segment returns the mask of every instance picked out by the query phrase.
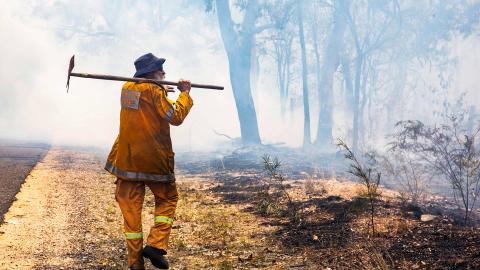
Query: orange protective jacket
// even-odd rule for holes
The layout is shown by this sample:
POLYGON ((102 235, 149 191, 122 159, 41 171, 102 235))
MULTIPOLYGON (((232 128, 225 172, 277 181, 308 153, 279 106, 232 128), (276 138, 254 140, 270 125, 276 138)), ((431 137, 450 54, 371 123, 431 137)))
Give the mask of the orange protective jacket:
POLYGON ((175 103, 168 99, 166 90, 162 87, 149 83, 140 83, 128 82, 123 85, 121 97, 120 130, 106 162, 105 169, 119 178, 127 180, 167 182, 175 182, 174 167, 174 155, 170 135, 170 125, 180 125, 186 117, 194 103, 188 93, 182 91, 175 103))

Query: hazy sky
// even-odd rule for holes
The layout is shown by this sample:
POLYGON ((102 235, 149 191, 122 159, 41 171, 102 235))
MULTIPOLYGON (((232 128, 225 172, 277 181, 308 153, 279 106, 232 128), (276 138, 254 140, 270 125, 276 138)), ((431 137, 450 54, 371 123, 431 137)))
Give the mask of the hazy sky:
MULTIPOLYGON (((130 12, 126 9, 115 30, 119 32, 117 37, 101 36, 97 37, 79 33, 74 34, 72 30, 101 31, 104 23, 101 13, 105 11, 98 1, 2 1, 0 31, 4 40, 0 46, 4 54, 0 65, 1 71, 0 80, 3 86, 0 93, 0 136, 24 139, 46 140, 53 143, 110 146, 117 134, 119 122, 119 96, 122 83, 75 78, 71 80, 70 94, 66 93, 65 87, 68 61, 72 54, 76 55, 75 71, 130 76, 135 72, 133 61, 142 54, 150 52, 167 59, 165 66, 168 80, 187 78, 194 82, 224 85, 227 90, 222 92, 194 89, 192 94, 195 104, 188 118, 181 127, 172 127, 175 143, 185 146, 191 144, 207 145, 221 138, 212 134, 212 129, 236 136, 238 132, 233 96, 230 89, 226 59, 214 24, 206 22, 206 15, 199 12, 191 12, 169 18, 168 27, 155 31, 142 27, 141 12, 130 12), (64 7, 70 5, 72 14, 78 15, 76 27, 67 18, 71 14, 62 14, 64 7), (87 16, 87 12, 93 14, 94 18, 87 16)), ((131 6, 140 10, 146 8, 147 2, 131 6)), ((175 6, 165 8, 174 13, 180 8, 175 6)))
MULTIPOLYGON (((72 78, 70 92, 66 93, 65 86, 69 57, 76 54, 76 72, 100 73, 124 76, 131 76, 135 72, 133 61, 139 56, 148 52, 167 59, 165 66, 168 80, 189 79, 194 82, 224 85, 226 91, 220 92, 211 90, 193 89, 191 93, 195 104, 189 116, 181 127, 172 127, 172 138, 177 149, 204 150, 226 139, 214 134, 213 130, 236 138, 240 134, 234 101, 229 80, 228 63, 219 32, 215 15, 205 13, 200 1, 134 1, 126 1, 114 8, 110 1, 0 1, 0 26, 2 59, 0 63, 0 138, 12 138, 51 142, 56 144, 91 145, 109 148, 118 132, 120 104, 119 98, 122 82, 117 82, 72 78), (120 13, 113 21, 105 19, 115 13, 120 13)), ((257 90, 254 94, 261 136, 264 142, 285 142, 292 146, 302 144, 303 118, 300 107, 284 121, 279 117, 279 106, 273 69, 265 61, 257 90)), ((453 51, 459 58, 459 66, 456 83, 459 89, 469 90, 469 101, 480 106, 479 84, 480 54, 478 35, 467 40, 459 39, 452 43, 453 51)), ((314 117, 312 131, 314 135, 316 121, 314 117)), ((312 110, 317 110, 314 104, 312 110)))

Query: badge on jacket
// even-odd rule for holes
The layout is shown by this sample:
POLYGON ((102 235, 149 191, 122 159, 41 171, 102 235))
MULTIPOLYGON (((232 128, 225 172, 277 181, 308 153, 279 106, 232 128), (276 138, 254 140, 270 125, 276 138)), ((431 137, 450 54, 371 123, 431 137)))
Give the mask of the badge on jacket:
POLYGON ((132 90, 124 89, 122 89, 121 98, 121 107, 124 108, 133 109, 138 110, 139 106, 139 103, 141 92, 132 90))

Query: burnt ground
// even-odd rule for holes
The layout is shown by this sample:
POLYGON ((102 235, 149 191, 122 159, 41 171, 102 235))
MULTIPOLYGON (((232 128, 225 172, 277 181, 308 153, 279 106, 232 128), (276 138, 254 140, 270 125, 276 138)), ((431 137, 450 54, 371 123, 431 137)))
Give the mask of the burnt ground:
POLYGON ((272 235, 264 235, 277 240, 286 254, 303 254, 304 261, 290 266, 299 269, 480 269, 480 229, 478 225, 478 213, 470 225, 465 225, 461 217, 463 213, 452 203, 434 196, 419 206, 410 205, 399 198, 398 193, 383 188, 381 198, 375 202, 375 222, 376 232, 372 235, 369 223, 369 203, 361 195, 363 189, 338 171, 346 168, 341 165, 331 165, 339 162, 338 156, 322 157, 326 169, 337 168, 337 173, 324 173, 317 167, 309 166, 310 161, 302 162, 299 153, 263 149, 263 151, 286 161, 282 169, 287 180, 285 184, 297 210, 287 209, 285 196, 272 194, 265 196, 265 190, 275 190, 273 182, 265 181, 266 176, 262 169, 262 159, 258 151, 252 152, 248 151, 226 155, 222 159, 210 160, 201 166, 195 166, 194 160, 209 160, 205 158, 183 157, 179 165, 185 175, 203 175, 207 178, 213 178, 217 183, 210 191, 221 196, 223 202, 233 205, 249 205, 244 210, 263 220, 262 226, 273 226, 277 228, 272 235), (422 215, 430 215, 435 218, 430 221, 421 220, 422 215), (300 221, 292 221, 292 211, 296 211, 300 221))
POLYGON ((4 215, 10 206, 26 177, 32 169, 44 156, 50 147, 45 144, 0 140, 0 223, 3 222, 4 215))
MULTIPOLYGON (((265 148, 252 152, 241 150, 222 156, 213 154, 177 155, 177 185, 180 196, 170 242, 168 257, 174 270, 201 269, 312 269, 480 269, 480 231, 476 225, 464 226, 451 215, 451 205, 445 208, 436 200, 421 207, 413 207, 402 203, 393 190, 381 189, 382 196, 375 204, 375 234, 371 234, 367 201, 361 195, 362 187, 334 170, 329 173, 336 156, 322 157, 323 165, 315 165, 297 152, 265 148), (278 190, 263 171, 261 157, 264 152, 278 157, 285 162, 282 172, 286 178, 285 187, 297 210, 286 207, 285 197, 278 194, 278 190), (421 214, 432 214, 433 221, 420 221, 421 214)), ((103 170, 105 154, 84 150, 53 147, 30 173, 0 226, 0 269, 126 269, 125 246, 122 225, 122 217, 114 198, 115 178, 103 170)), ((151 224, 154 202, 151 193, 147 192, 142 216, 145 234, 151 224)), ((147 262, 146 269, 154 269, 147 262)))

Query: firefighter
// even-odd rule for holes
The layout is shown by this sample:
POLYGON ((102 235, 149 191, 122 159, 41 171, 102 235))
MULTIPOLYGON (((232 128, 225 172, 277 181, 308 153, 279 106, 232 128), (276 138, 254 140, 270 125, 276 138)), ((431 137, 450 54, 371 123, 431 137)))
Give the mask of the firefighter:
MULTIPOLYGON (((178 88, 181 92, 175 102, 167 99, 167 92, 165 88, 151 83, 143 83, 127 82, 122 86, 121 101, 120 124, 119 134, 114 143, 105 166, 106 170, 117 177, 115 196, 124 218, 124 231, 127 244, 128 262, 129 269, 144 269, 144 257, 150 259, 153 265, 161 269, 168 269, 168 262, 165 257, 168 247, 168 240, 174 219, 178 195, 175 181, 174 166, 174 157, 170 134, 170 125, 178 126, 183 122, 193 105, 189 92, 191 87, 190 81, 180 79, 178 88), (144 247, 141 215, 145 192, 145 185, 151 190, 155 198, 155 213, 154 220, 144 247)), ((148 53, 138 58, 135 62, 136 73, 133 77, 161 80, 166 76, 163 67, 165 60, 148 53)))

